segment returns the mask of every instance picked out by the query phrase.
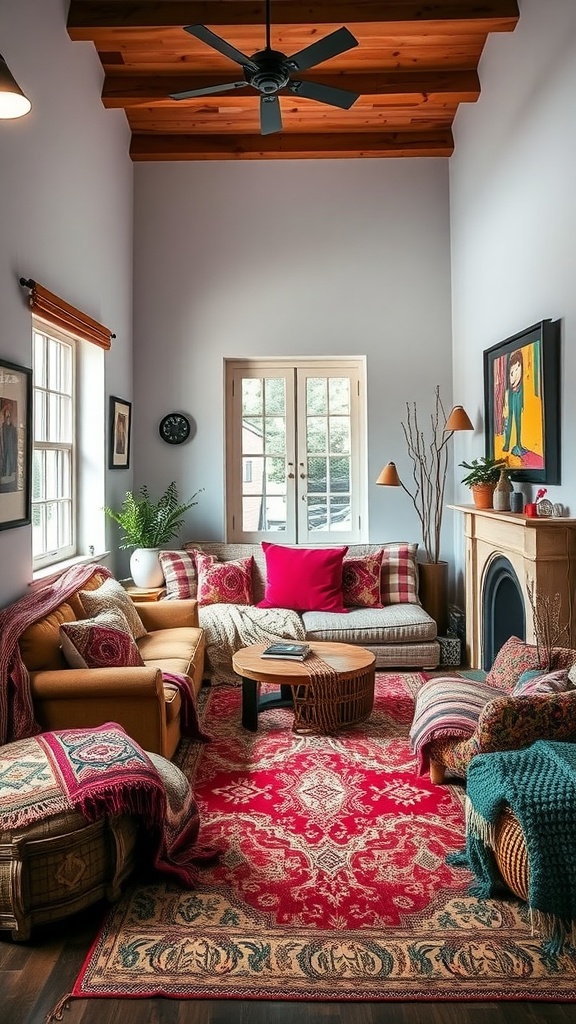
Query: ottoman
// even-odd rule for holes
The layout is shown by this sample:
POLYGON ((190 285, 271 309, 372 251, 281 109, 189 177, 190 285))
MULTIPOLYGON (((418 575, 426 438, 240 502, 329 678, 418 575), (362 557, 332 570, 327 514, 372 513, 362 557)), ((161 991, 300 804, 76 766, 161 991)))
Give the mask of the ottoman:
POLYGON ((11 929, 12 938, 19 941, 28 939, 33 925, 59 920, 85 908, 103 898, 113 901, 119 897, 122 883, 134 868, 138 821, 130 816, 106 817, 90 824, 78 811, 68 811, 20 829, 12 830, 0 827, 0 929, 11 929))

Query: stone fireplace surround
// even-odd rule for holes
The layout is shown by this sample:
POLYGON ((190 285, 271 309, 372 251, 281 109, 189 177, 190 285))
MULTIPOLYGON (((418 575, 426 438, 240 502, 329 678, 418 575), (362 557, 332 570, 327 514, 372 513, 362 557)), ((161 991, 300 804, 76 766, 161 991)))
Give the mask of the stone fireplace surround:
POLYGON ((569 620, 571 624, 571 636, 562 642, 564 646, 573 646, 576 635, 576 519, 560 517, 556 518, 531 518, 522 514, 477 509, 473 506, 454 505, 449 507, 464 514, 465 546, 465 565, 466 654, 469 666, 474 669, 483 668, 483 620, 485 583, 490 564, 499 557, 508 559, 518 579, 524 603, 527 642, 535 643, 532 612, 528 596, 528 581, 533 580, 537 591, 552 598, 556 593, 560 594, 562 603, 561 620, 569 620))

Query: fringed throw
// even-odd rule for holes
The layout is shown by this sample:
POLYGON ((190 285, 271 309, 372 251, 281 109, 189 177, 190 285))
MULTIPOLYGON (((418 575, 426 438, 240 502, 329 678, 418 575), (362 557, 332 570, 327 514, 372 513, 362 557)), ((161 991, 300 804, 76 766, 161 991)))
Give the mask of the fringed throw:
POLYGON ((528 903, 533 927, 546 939, 550 954, 559 953, 565 941, 574 943, 576 939, 576 873, 573 868, 576 845, 576 744, 541 740, 526 749, 477 755, 470 763, 467 780, 467 832, 466 851, 448 856, 449 863, 467 866, 477 877, 470 893, 484 899, 501 892, 502 881, 494 854, 495 826, 504 807, 507 803, 519 822, 525 839, 529 864, 528 903))

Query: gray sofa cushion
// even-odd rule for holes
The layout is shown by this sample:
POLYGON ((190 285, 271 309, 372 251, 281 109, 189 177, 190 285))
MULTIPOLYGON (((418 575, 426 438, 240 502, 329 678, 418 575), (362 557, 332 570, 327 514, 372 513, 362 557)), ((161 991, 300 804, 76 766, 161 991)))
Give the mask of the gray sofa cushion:
POLYGON ((421 606, 413 604, 396 604, 379 609, 365 608, 351 609, 347 614, 307 611, 302 614, 307 639, 349 643, 370 646, 384 644, 413 643, 436 639, 437 628, 435 623, 421 606))

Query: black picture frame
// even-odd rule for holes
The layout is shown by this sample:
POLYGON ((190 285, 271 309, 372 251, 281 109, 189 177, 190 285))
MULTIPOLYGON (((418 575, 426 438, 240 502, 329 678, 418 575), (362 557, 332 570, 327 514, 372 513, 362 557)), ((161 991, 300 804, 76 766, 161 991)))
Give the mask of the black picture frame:
POLYGON ((31 464, 32 442, 32 370, 0 358, 0 531, 31 524, 31 464))
POLYGON ((110 396, 109 454, 109 469, 129 469, 130 461, 132 403, 116 396, 110 396))
POLYGON ((507 460, 510 478, 514 481, 556 484, 561 483, 560 430, 560 322, 546 319, 525 329, 484 351, 485 450, 488 457, 507 460))

